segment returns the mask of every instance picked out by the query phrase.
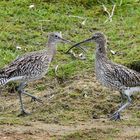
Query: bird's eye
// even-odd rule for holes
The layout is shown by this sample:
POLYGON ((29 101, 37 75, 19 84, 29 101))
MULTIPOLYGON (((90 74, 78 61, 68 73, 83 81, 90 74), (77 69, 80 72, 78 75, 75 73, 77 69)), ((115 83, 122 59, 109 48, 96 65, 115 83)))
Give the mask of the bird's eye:
POLYGON ((56 36, 55 34, 55 38, 58 38, 57 34, 56 36))
POLYGON ((96 39, 100 36, 94 35, 93 38, 96 39))

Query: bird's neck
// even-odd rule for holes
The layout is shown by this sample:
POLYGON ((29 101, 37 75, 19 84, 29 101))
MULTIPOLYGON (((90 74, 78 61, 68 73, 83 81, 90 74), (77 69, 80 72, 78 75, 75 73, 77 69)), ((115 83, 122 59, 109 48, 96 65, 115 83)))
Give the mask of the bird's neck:
POLYGON ((51 57, 50 58, 54 59, 53 58, 56 53, 56 43, 52 42, 48 42, 46 45, 46 50, 47 54, 51 57))
POLYGON ((96 43, 96 59, 107 59, 106 47, 106 43, 102 41, 98 43, 96 43))

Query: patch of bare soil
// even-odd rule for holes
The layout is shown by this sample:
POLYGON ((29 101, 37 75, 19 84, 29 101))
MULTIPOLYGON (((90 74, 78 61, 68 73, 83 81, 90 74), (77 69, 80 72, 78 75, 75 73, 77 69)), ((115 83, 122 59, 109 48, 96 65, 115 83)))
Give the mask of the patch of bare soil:
POLYGON ((0 126, 0 140, 5 140, 3 139, 10 140, 19 140, 17 139, 23 140, 32 139, 43 140, 50 139, 53 137, 59 138, 62 136, 67 135, 73 133, 77 131, 85 130, 89 130, 93 128, 98 128, 102 129, 113 128, 113 126, 109 125, 104 125, 104 122, 100 120, 95 120, 97 121, 92 120, 88 122, 83 122, 76 124, 65 125, 53 124, 48 124, 41 122, 31 122, 30 126, 12 125, 4 125, 0 126))
MULTIPOLYGON (((102 130, 111 129, 115 129, 113 128, 119 129, 119 131, 116 135, 114 139, 118 140, 137 139, 140 135, 140 129, 138 126, 130 125, 125 124, 120 122, 119 123, 115 122, 111 122, 108 120, 100 117, 97 119, 90 120, 84 121, 72 122, 67 124, 59 123, 61 124, 50 123, 46 123, 42 121, 35 121, 27 120, 27 125, 17 124, 10 124, 8 125, 4 123, 0 125, 0 140, 49 140, 54 138, 55 139, 61 139, 62 137, 79 131, 90 130, 93 128, 96 128, 102 130)), ((59 86, 56 81, 50 81, 50 84, 48 84, 48 88, 47 93, 49 90, 49 94, 53 94, 55 92, 53 91, 58 92, 58 93, 53 95, 55 96, 59 95, 59 92, 62 92, 61 88, 63 87, 63 92, 67 92, 67 94, 71 92, 72 91, 76 91, 84 95, 84 96, 88 101, 87 97, 94 98, 94 102, 93 108, 94 106, 97 110, 101 110, 101 111, 103 115, 110 110, 110 102, 114 101, 114 99, 110 98, 113 96, 111 96, 106 95, 109 93, 106 89, 102 88, 98 82, 96 80, 94 75, 90 73, 86 73, 85 75, 76 76, 76 77, 70 79, 70 81, 66 81, 63 85, 59 86), (54 83, 56 89, 52 90, 51 88, 54 83), (101 92, 106 94, 104 96, 100 95, 100 91, 101 92), (105 103, 109 103, 106 106, 105 103)), ((8 111, 8 114, 10 109, 10 115, 12 109, 14 114, 16 112, 13 111, 18 111, 19 105, 17 97, 12 96, 8 97, 2 96, 0 100, 0 112, 4 112, 8 111)), ((40 95, 38 92, 37 96, 43 97, 47 99, 43 96, 46 95, 46 91, 42 91, 44 92, 40 95)), ((28 100, 30 99, 23 98, 25 99, 25 103, 30 101, 28 100)), ((128 117, 124 119, 129 119, 129 115, 125 115, 128 117)), ((76 95, 72 95, 70 96, 74 96, 76 95)), ((40 107, 41 109, 41 106, 37 106, 40 107)))
POLYGON ((0 126, 0 140, 33 140, 49 140, 53 138, 57 139, 61 139, 62 136, 71 134, 79 131, 86 130, 86 131, 91 129, 94 128, 102 130, 112 129, 116 128, 120 130, 120 133, 115 136, 118 137, 113 139, 118 140, 131 140, 136 139, 137 135, 139 136, 140 132, 140 128, 136 126, 126 126, 122 125, 116 126, 112 124, 106 124, 107 121, 105 120, 90 120, 92 121, 85 122, 81 122, 77 124, 64 125, 54 124, 47 124, 42 122, 36 121, 38 122, 31 122, 31 125, 29 126, 13 125, 15 126, 8 125, 10 126, 6 125, 0 126))

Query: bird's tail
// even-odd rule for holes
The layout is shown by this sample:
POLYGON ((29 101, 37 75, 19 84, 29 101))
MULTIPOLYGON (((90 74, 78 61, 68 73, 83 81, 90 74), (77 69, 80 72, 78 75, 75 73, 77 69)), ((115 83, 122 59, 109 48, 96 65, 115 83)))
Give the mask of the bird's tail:
POLYGON ((6 74, 2 71, 0 71, 0 86, 5 85, 7 83, 8 79, 9 79, 7 75, 4 75, 6 74))

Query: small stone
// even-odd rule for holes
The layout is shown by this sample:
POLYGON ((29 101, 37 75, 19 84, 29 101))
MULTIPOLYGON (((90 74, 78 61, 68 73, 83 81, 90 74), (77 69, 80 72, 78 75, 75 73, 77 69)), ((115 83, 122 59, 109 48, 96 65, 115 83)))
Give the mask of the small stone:
POLYGON ((17 51, 18 50, 21 50, 21 47, 20 46, 16 46, 17 51))
POLYGON ((33 4, 28 7, 31 9, 35 7, 36 6, 33 4))
POLYGON ((116 54, 116 52, 112 50, 109 51, 114 55, 116 54))

